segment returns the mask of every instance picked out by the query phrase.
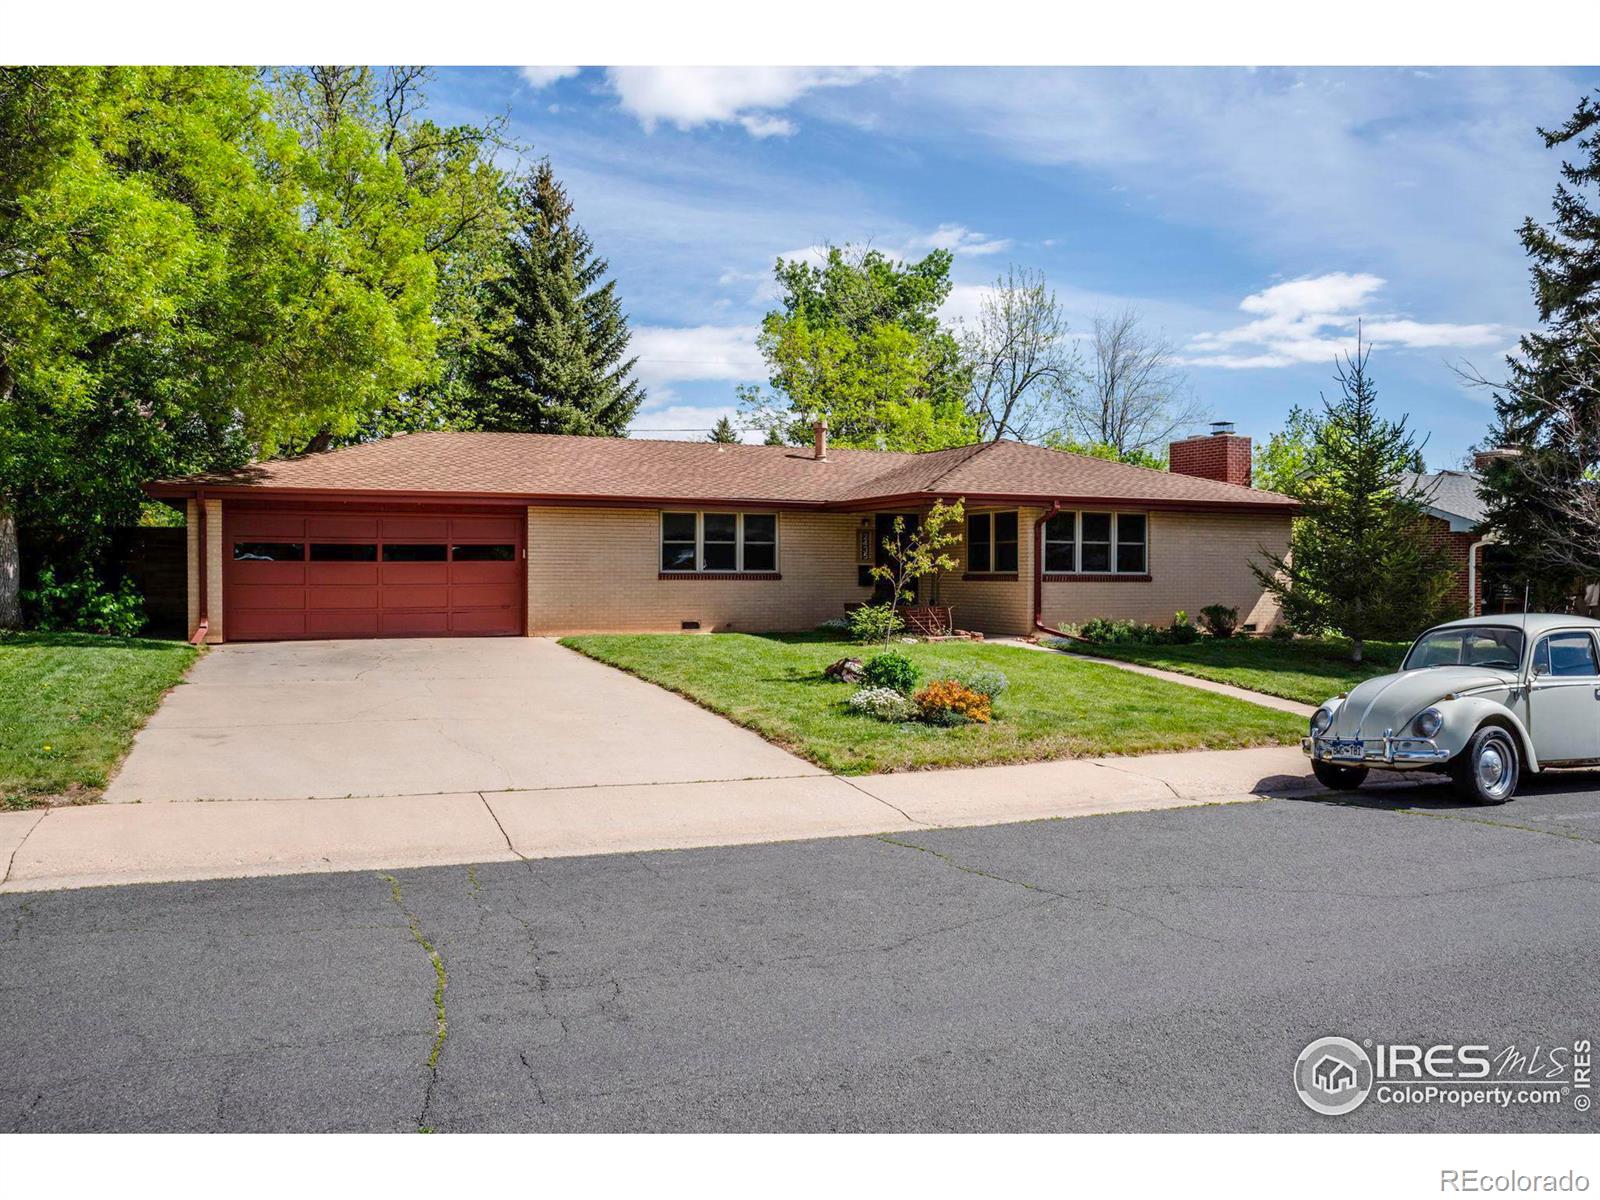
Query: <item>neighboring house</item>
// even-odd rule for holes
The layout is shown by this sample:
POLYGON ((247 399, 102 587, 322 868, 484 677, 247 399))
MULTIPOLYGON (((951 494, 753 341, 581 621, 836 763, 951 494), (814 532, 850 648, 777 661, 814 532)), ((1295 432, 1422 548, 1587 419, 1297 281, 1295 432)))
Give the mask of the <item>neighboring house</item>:
POLYGON ((1455 567, 1457 578, 1450 594, 1453 610, 1463 616, 1477 616, 1483 612, 1485 594, 1484 547, 1493 542, 1482 529, 1486 514, 1485 505, 1478 495, 1479 476, 1471 472, 1448 470, 1430 474, 1406 473, 1402 478, 1402 486, 1414 485, 1422 492, 1424 517, 1429 540, 1446 551, 1455 567))
POLYGON ((1174 612, 1220 602, 1238 608, 1246 627, 1269 629, 1279 614, 1249 569, 1264 551, 1285 552, 1295 501, 1249 488, 1250 440, 1225 431, 1173 444, 1169 473, 1007 441, 918 454, 829 448, 821 426, 812 448, 491 433, 422 432, 233 471, 151 483, 148 493, 186 509, 189 534, 189 626, 204 641, 416 635, 561 634, 586 631, 803 630, 873 598, 882 539, 897 513, 915 521, 937 499, 966 502, 960 570, 923 582, 919 602, 952 606, 956 626, 1013 636, 1102 616, 1168 623, 1174 612))

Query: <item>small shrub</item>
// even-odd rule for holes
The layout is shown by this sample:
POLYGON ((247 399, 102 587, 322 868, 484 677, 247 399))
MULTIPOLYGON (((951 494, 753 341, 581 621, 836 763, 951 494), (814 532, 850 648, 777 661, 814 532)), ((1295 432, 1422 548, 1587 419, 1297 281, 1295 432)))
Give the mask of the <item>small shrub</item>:
POLYGON ((991 701, 1003 694, 1010 684, 1004 673, 998 670, 981 667, 973 667, 958 670, 950 673, 949 678, 976 693, 989 697, 991 701))
POLYGON ((915 688, 920 676, 920 670, 908 657, 896 651, 886 651, 867 660, 862 671, 864 680, 869 686, 892 689, 904 695, 910 695, 915 688))
POLYGON ((1272 640, 1279 641, 1292 641, 1295 635, 1294 630, 1287 623, 1281 622, 1271 629, 1269 636, 1272 640))
POLYGON ((852 695, 847 702, 850 708, 857 712, 888 722, 900 722, 915 719, 919 714, 919 708, 911 699, 894 689, 881 687, 862 688, 852 695))
POLYGON ((903 628, 903 621, 888 603, 878 605, 863 605, 851 611, 848 619, 850 636, 856 641, 862 643, 883 642, 903 628))
POLYGON ((932 724, 947 725, 962 724, 968 721, 987 723, 991 720, 991 699, 954 680, 944 679, 931 682, 916 695, 915 700, 924 720, 932 724))
POLYGON ((1210 637, 1220 639, 1231 638, 1238 626, 1238 608, 1219 604, 1213 604, 1204 607, 1200 612, 1200 623, 1210 637))
POLYGON ((1085 641, 1095 644, 1109 644, 1123 639, 1127 622, 1118 622, 1105 618, 1094 618, 1075 629, 1077 635, 1085 641))
POLYGON ((75 631, 130 638, 147 623, 143 599, 130 580, 125 580, 115 592, 105 589, 91 571, 69 581, 58 583, 53 568, 45 567, 40 570, 35 588, 22 593, 23 601, 33 613, 34 628, 46 632, 75 631))

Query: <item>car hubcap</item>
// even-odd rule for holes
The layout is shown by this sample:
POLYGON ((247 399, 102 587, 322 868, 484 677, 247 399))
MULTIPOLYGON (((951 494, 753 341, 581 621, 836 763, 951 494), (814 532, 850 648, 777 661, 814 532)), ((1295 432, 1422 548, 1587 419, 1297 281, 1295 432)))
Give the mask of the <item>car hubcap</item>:
POLYGON ((1484 792, 1498 798, 1508 788, 1510 770, 1507 756, 1503 747, 1492 742, 1483 747, 1478 758, 1477 767, 1478 780, 1484 792))

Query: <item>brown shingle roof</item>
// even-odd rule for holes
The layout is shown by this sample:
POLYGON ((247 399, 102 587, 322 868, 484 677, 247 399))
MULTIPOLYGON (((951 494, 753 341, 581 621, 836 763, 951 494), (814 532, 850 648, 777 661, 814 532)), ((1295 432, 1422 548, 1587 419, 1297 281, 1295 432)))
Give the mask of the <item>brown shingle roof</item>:
POLYGON ((192 476, 150 485, 154 495, 191 493, 195 488, 267 490, 276 493, 362 492, 544 499, 747 502, 814 507, 865 503, 876 499, 947 496, 1131 501, 1184 507, 1241 506, 1282 509, 1295 503, 1277 494, 1006 441, 920 454, 830 448, 827 461, 815 461, 809 448, 503 433, 429 432, 399 436, 292 459, 266 462, 236 471, 192 476))

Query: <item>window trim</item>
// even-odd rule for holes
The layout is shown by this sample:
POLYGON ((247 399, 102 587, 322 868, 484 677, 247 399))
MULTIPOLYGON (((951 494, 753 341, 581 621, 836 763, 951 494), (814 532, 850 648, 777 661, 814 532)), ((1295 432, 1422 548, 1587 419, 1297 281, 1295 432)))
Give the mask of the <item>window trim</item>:
POLYGON ((1097 581, 1102 582, 1151 582, 1151 523, 1149 510, 1101 508, 1063 508, 1049 515, 1071 515, 1073 519, 1073 538, 1070 543, 1048 537, 1048 521, 1041 524, 1039 551, 1042 563, 1047 545, 1071 545, 1071 569, 1060 570, 1050 569, 1043 571, 1043 582, 1097 581), (1110 517, 1110 539, 1108 543, 1096 542, 1092 544, 1109 546, 1108 569, 1091 571, 1083 569, 1082 558, 1084 519, 1088 515, 1104 515, 1110 517), (1143 570, 1118 570, 1122 516, 1142 517, 1144 521, 1144 535, 1141 544, 1143 548, 1143 570))
POLYGON ((1002 508, 969 512, 962 536, 962 550, 965 566, 962 576, 963 581, 1016 581, 1019 577, 1023 526, 1020 511, 1015 509, 1002 508), (996 538, 996 516, 1011 515, 1016 521, 1016 535, 1014 539, 1006 539, 1005 544, 1013 546, 1017 559, 1017 566, 1002 569, 997 566, 997 549, 1002 543, 996 538), (987 562, 981 566, 974 566, 971 555, 973 544, 970 536, 971 522, 981 519, 988 525, 987 550, 987 562))
MULTIPOLYGON (((780 578, 781 556, 781 521, 777 512, 760 510, 750 511, 719 509, 709 510, 661 509, 658 514, 657 561, 659 579, 705 578, 710 579, 767 579, 780 578), (735 516, 735 564, 733 568, 709 568, 705 567, 705 516, 712 515, 735 516), (662 552, 663 545, 667 544, 665 524, 668 516, 693 516, 695 523, 695 565, 691 568, 666 568, 662 552), (745 521, 747 517, 771 517, 773 521, 773 539, 771 543, 759 542, 762 546, 770 544, 773 549, 773 567, 750 569, 745 566, 745 521)), ((675 544, 685 544, 679 539, 674 539, 675 544)))

